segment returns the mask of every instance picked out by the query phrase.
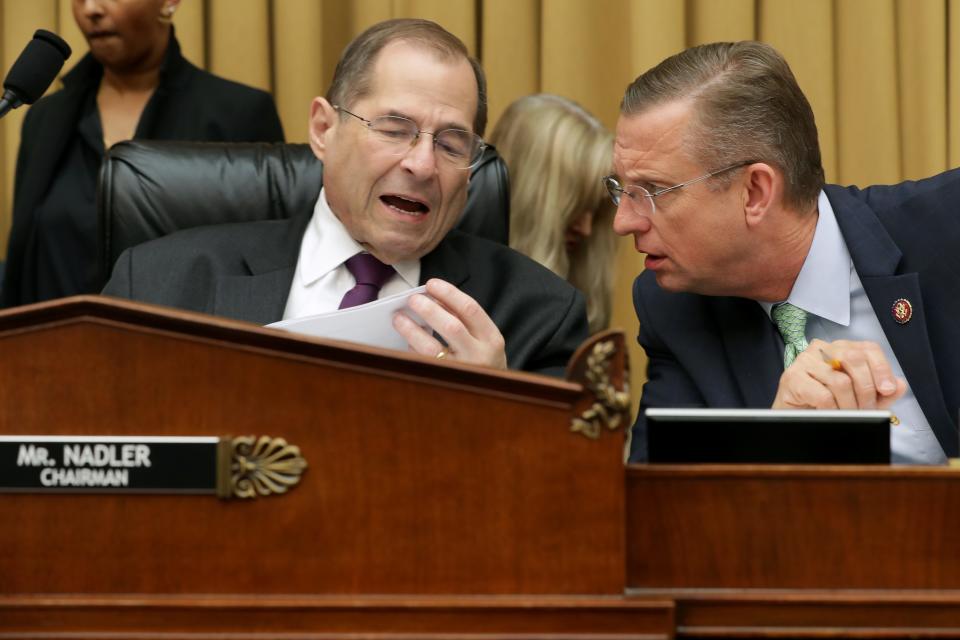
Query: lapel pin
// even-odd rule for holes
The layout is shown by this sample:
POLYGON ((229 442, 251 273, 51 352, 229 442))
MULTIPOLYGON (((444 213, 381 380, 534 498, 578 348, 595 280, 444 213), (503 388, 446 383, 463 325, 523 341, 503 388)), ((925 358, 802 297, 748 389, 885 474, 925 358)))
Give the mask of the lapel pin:
POLYGON ((906 298, 900 298, 893 303, 892 310, 892 315, 895 321, 900 324, 905 324, 911 320, 913 313, 912 304, 906 298))

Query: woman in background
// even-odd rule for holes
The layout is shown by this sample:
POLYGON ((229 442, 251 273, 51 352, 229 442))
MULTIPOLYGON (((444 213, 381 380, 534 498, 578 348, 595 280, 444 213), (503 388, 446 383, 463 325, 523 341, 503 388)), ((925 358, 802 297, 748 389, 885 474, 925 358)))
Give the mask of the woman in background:
POLYGON ((605 328, 609 324, 615 243, 612 222, 615 211, 602 184, 602 178, 611 172, 613 135, 592 115, 573 101, 556 95, 538 94, 521 98, 512 103, 500 118, 490 138, 507 164, 510 175, 510 245, 565 278, 585 295, 591 333, 605 328))
POLYGON ((15 177, 13 218, 0 306, 12 306, 76 294, 98 292, 98 225, 95 202, 97 177, 105 150, 120 140, 135 139, 215 141, 283 141, 283 133, 274 102, 268 93, 220 78, 195 67, 182 56, 170 22, 180 0, 72 0, 73 15, 91 50, 63 77, 64 88, 36 102, 24 119, 15 177))

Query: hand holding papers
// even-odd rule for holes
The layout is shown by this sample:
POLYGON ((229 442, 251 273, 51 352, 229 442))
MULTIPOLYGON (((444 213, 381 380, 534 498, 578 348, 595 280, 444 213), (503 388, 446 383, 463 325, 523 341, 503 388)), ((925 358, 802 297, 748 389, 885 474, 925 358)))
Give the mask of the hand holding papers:
POLYGON ((471 297, 453 285, 440 279, 432 278, 426 283, 426 295, 415 295, 410 298, 407 311, 395 314, 394 327, 405 337, 412 351, 431 357, 454 359, 462 362, 502 369, 507 369, 504 338, 497 326, 483 308, 471 297), (427 326, 422 326, 410 318, 419 316, 427 326))
POLYGON ((327 313, 280 321, 266 326, 270 327, 318 337, 350 341, 368 345, 405 351, 409 348, 406 339, 394 329, 393 318, 398 311, 405 308, 405 313, 424 326, 426 324, 407 307, 408 299, 415 294, 425 294, 426 287, 422 286, 365 304, 327 313))
POLYGON ((446 359, 503 369, 507 368, 504 339, 496 325, 474 299, 449 283, 438 279, 431 279, 426 285, 365 304, 323 314, 277 322, 266 326, 319 337, 350 341, 373 346, 401 350, 409 350, 435 359, 442 352, 446 359))

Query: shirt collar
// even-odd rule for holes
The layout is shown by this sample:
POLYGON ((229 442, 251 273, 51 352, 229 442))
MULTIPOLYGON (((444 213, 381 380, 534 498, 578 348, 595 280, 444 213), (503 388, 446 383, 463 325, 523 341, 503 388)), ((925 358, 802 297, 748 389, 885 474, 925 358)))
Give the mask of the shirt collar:
MULTIPOLYGON (((322 188, 314 208, 314 212, 305 234, 301 249, 299 270, 302 286, 309 286, 341 265, 352 256, 365 251, 364 247, 354 240, 344 226, 332 211, 326 198, 325 189, 322 188)), ((410 288, 418 286, 420 260, 403 260, 392 266, 410 288)))
MULTIPOLYGON (((800 272, 786 301, 811 314, 843 326, 850 326, 850 276, 852 261, 836 220, 835 213, 825 193, 821 191, 818 200, 818 220, 811 246, 800 272)), ((769 316, 776 303, 759 302, 769 316)))

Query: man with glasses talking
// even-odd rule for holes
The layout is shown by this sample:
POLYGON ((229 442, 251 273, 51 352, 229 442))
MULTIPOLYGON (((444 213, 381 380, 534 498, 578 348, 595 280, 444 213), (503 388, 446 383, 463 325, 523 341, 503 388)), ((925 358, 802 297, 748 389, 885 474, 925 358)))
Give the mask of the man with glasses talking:
POLYGON ((813 112, 783 57, 772 48, 757 41, 697 46, 666 59, 631 82, 622 101, 614 148, 614 174, 603 180, 617 209, 613 227, 618 234, 634 236, 636 251, 646 254, 644 271, 634 283, 634 301, 640 325, 639 339, 649 358, 648 377, 632 439, 631 460, 646 459, 646 407, 889 409, 897 416, 890 430, 893 462, 935 464, 959 455, 957 422, 960 393, 960 263, 957 258, 960 241, 960 173, 952 171, 922 181, 862 189, 825 185, 813 112))
POLYGON ((285 219, 188 230, 129 250, 121 256, 103 293, 207 312, 224 287, 244 287, 258 278, 273 288, 247 287, 250 294, 232 305, 234 318, 249 319, 264 303, 255 290, 278 299, 283 319, 302 317, 351 306, 426 284, 428 296, 412 295, 408 306, 430 326, 424 328, 402 312, 395 317, 393 325, 417 354, 495 367, 561 373, 568 359, 588 333, 583 296, 557 276, 509 248, 453 230, 466 205, 469 170, 481 158, 486 117, 485 79, 478 63, 469 56, 462 42, 433 22, 405 18, 376 24, 359 36, 344 50, 327 95, 313 99, 308 136, 315 155, 324 163, 323 186, 312 214, 285 219))

